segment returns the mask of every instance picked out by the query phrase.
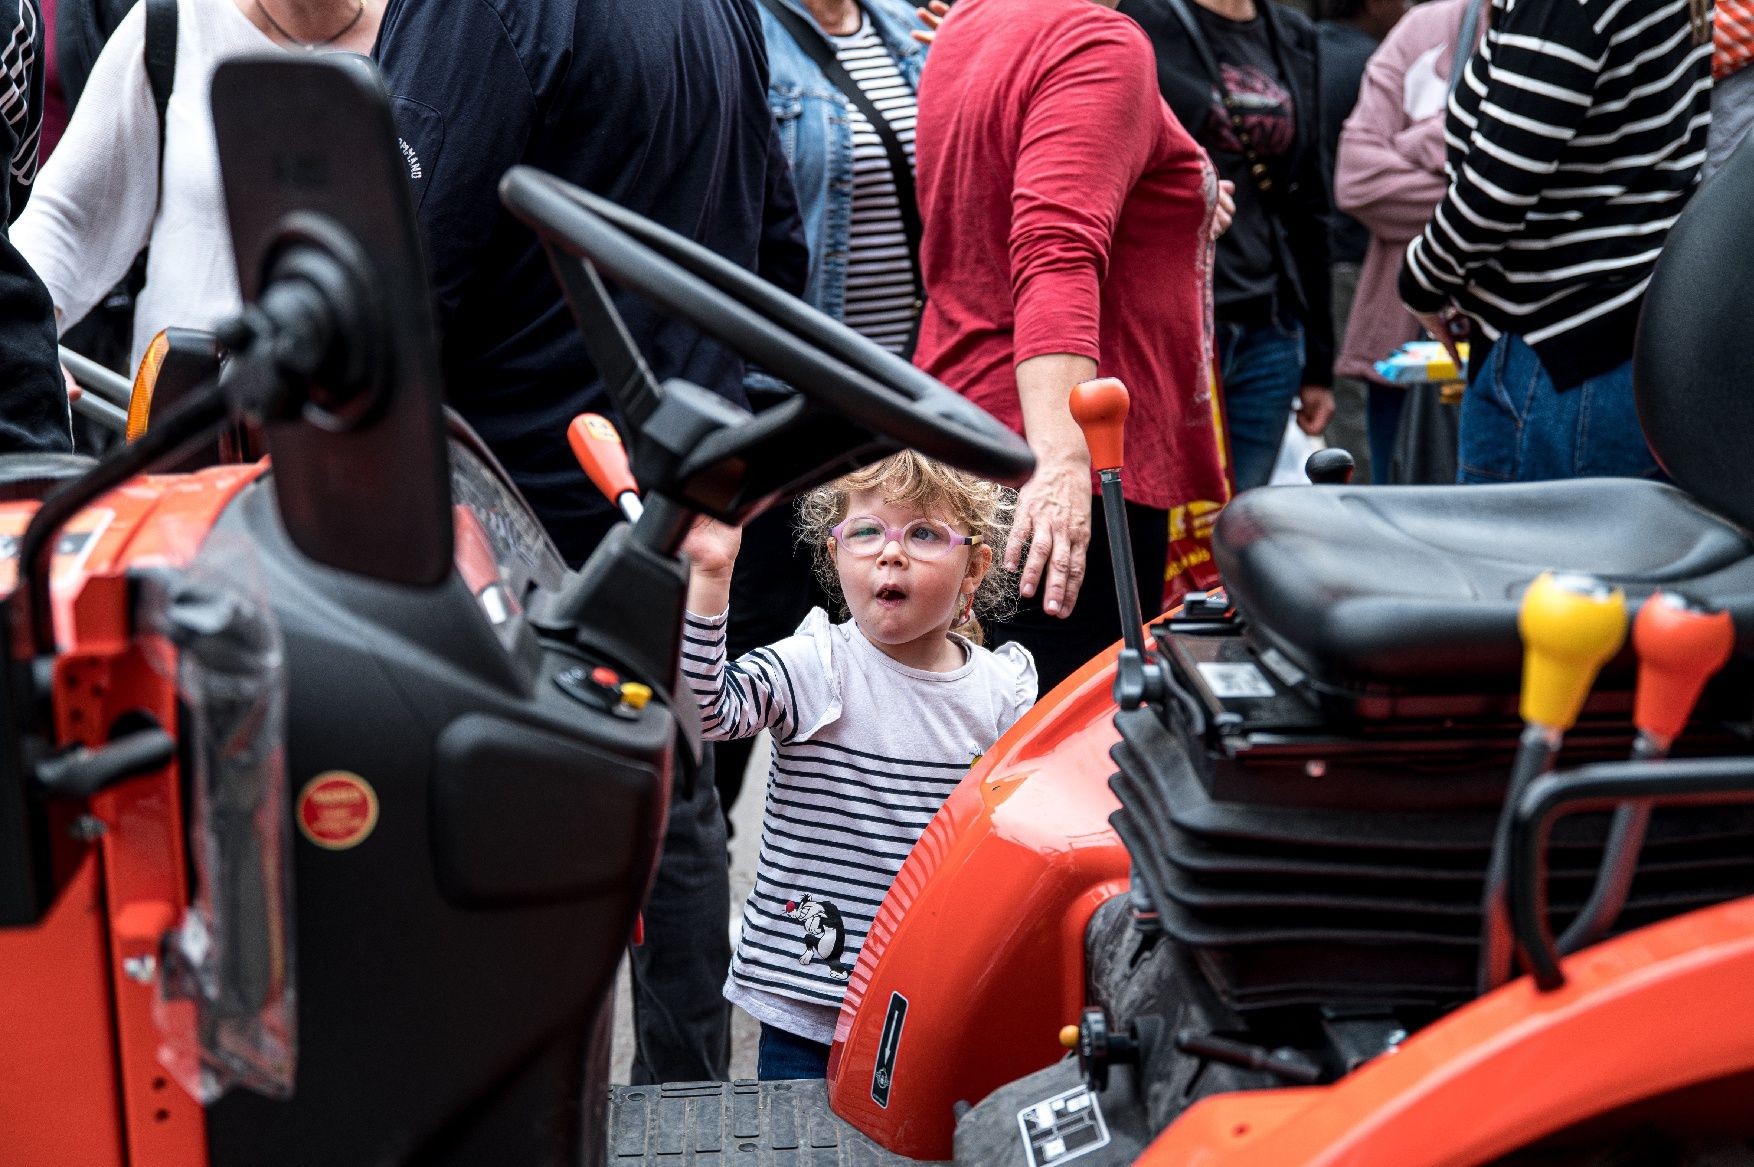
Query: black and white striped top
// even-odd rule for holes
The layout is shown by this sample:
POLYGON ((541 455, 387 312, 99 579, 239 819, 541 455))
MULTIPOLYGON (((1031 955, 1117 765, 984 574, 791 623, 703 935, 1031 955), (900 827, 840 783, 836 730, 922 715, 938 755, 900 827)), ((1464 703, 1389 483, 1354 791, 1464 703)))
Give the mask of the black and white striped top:
POLYGON ((774 740, 755 884, 744 906, 740 935, 725 991, 727 998, 763 1022, 826 1045, 830 1040, 846 983, 879 906, 916 840, 967 770, 1036 699, 1037 676, 1028 652, 1011 643, 994 652, 968 644, 965 665, 945 674, 907 668, 872 646, 850 621, 835 626, 816 608, 793 636, 726 664, 725 616, 686 615, 682 671, 701 709, 705 737, 715 741, 748 737, 769 728, 774 740))
MULTIPOLYGON (((846 325, 894 353, 902 352, 913 327, 915 287, 890 159, 882 141, 862 111, 849 104, 848 111, 853 140, 854 182, 844 315, 846 325)), ((894 131, 913 164, 917 98, 898 71, 894 58, 865 15, 855 34, 829 37, 840 63, 894 131)))
POLYGON ((1450 187, 1423 234, 1410 245, 1401 279, 1402 298, 1417 311, 1434 311, 1450 299, 1479 322, 1489 339, 1513 331, 1537 350, 1555 384, 1564 389, 1628 360, 1637 312, 1663 241, 1696 186, 1709 124, 1711 43, 1695 41, 1687 0, 1492 0, 1489 30, 1451 99, 1446 127, 1450 187))

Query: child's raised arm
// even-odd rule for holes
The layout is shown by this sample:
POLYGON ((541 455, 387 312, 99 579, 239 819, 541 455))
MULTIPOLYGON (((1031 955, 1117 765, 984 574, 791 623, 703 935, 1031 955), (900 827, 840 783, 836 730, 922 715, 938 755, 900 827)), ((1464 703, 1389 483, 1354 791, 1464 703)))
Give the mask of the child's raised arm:
POLYGON ((681 546, 691 566, 686 606, 689 611, 706 616, 717 616, 728 609, 732 573, 741 544, 741 530, 705 516, 699 516, 681 546))
POLYGON ((734 663, 727 663, 726 632, 731 577, 741 542, 741 530, 703 516, 698 518, 682 546, 691 566, 681 663, 683 675, 701 710, 704 737, 716 741, 749 737, 767 727, 783 733, 792 727, 791 688, 784 680, 784 669, 768 649, 758 649, 734 663))

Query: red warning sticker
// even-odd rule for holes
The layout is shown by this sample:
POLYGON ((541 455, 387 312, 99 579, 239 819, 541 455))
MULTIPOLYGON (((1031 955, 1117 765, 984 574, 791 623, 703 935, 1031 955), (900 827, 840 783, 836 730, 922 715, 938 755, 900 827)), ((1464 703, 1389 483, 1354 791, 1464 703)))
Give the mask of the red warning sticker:
POLYGON ((303 788, 297 803, 297 819, 300 830, 308 840, 320 847, 331 850, 347 850, 362 843, 375 829, 379 811, 378 799, 372 787, 358 775, 344 771, 329 771, 315 777, 303 788))

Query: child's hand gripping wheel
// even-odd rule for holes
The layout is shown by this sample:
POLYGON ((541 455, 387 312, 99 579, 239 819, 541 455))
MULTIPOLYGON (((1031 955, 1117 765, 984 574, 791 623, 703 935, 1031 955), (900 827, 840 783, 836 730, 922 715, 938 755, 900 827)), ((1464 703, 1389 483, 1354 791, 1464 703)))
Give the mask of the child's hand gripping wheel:
POLYGON ((1504 807, 1487 873, 1483 910, 1485 919, 1480 969, 1480 990, 1485 993, 1510 979, 1512 939, 1504 889, 1509 812, 1531 781, 1550 769, 1566 731, 1573 727, 1600 669, 1624 644, 1627 621, 1624 593, 1591 576, 1545 572, 1530 585, 1520 607, 1518 625, 1525 648, 1520 707, 1525 726, 1506 791, 1504 807))
MULTIPOLYGON (((1735 644, 1735 630, 1729 614, 1675 592, 1659 591, 1647 599, 1634 622, 1632 640, 1640 662, 1633 715, 1637 733, 1632 752, 1634 761, 1654 761, 1665 757, 1690 718, 1706 682, 1727 663, 1735 644)), ((1651 805, 1643 801, 1628 801, 1617 806, 1593 889, 1581 912, 1555 945, 1562 955, 1578 951, 1605 937, 1626 904, 1649 821, 1651 805)))
POLYGON ((598 490, 632 522, 638 522, 643 509, 637 483, 630 470, 627 453, 617 431, 607 419, 594 413, 576 415, 568 427, 568 441, 579 463, 598 490))

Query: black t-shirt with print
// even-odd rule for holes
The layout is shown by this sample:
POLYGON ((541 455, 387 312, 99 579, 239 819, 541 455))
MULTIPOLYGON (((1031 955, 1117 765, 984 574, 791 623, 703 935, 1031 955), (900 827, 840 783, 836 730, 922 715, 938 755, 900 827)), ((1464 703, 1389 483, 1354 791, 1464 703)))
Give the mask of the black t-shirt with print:
MULTIPOLYGON (((1195 130, 1195 137, 1207 149, 1220 177, 1235 183, 1237 210, 1234 223, 1218 242, 1214 278, 1214 299, 1221 319, 1225 308, 1274 295, 1279 273, 1272 225, 1221 96, 1215 89, 1205 124, 1195 130)), ((1198 4, 1189 4, 1204 31, 1251 138, 1256 156, 1273 160, 1291 151, 1296 129, 1291 92, 1275 60, 1266 23, 1260 17, 1240 22, 1223 17, 1198 4)))

